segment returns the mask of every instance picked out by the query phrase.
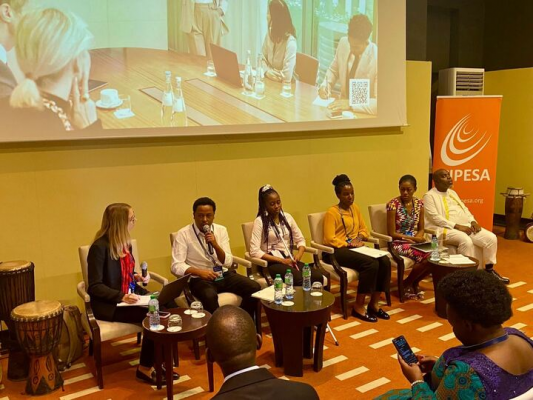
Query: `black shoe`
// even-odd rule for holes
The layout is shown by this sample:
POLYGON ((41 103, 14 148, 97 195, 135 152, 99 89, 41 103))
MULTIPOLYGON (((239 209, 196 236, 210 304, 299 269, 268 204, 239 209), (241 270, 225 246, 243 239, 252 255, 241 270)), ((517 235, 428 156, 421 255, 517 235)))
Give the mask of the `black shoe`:
POLYGON ((494 269, 486 269, 486 273, 487 272, 491 274, 495 277, 501 281, 506 284, 508 284, 510 283, 510 279, 506 277, 503 277, 497 273, 494 269))
POLYGON ((352 309, 352 316, 362 320, 366 322, 370 322, 374 323, 377 322, 377 318, 374 316, 369 315, 369 313, 368 312, 363 315, 352 309))
MULTIPOLYGON (((152 385, 157 385, 156 371, 154 369, 150 374, 150 376, 149 376, 137 369, 136 373, 136 377, 139 379, 149 383, 152 385)), ((166 385, 166 378, 165 371, 163 371, 162 376, 162 385, 166 385)), ((175 380, 179 379, 180 375, 174 372, 173 375, 173 380, 175 380)))
MULTIPOLYGON (((181 376, 177 373, 173 371, 173 380, 178 380, 180 377, 181 376)), ((167 377, 166 376, 166 369, 163 365, 162 368, 162 372, 163 376, 167 377)))
POLYGON ((368 307, 367 310, 367 314, 370 316, 376 317, 381 319, 388 320, 390 319, 390 315, 384 311, 380 308, 376 311, 374 310, 370 307, 368 307))

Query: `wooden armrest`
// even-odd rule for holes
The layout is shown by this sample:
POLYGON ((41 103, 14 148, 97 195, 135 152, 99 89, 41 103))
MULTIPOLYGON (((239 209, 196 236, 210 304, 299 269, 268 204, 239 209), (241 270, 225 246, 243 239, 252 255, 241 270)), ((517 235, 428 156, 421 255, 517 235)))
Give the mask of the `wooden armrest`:
POLYGON ((86 291, 85 288, 85 282, 79 282, 77 286, 77 292, 78 294, 82 299, 85 303, 90 303, 90 297, 86 291))
MULTIPOLYGON (((318 254, 318 250, 315 249, 311 247, 305 246, 305 253, 313 254, 314 255, 318 254)), ((298 250, 298 247, 295 245, 292 246, 293 250, 298 250)))
POLYGON ((233 256, 233 258, 234 262, 245 267, 249 269, 252 268, 252 262, 249 261, 245 259, 235 256, 233 256))
POLYGON ((375 244, 379 244, 379 239, 373 237, 369 237, 367 240, 367 242, 375 244))
POLYGON ((265 260, 258 258, 255 257, 251 257, 249 253, 247 251, 245 254, 245 259, 249 261, 253 264, 263 268, 267 268, 268 266, 268 262, 265 260))
POLYGON ((154 272, 150 272, 150 278, 164 286, 168 284, 168 279, 159 274, 154 272))
POLYGON ((313 241, 311 241, 311 246, 316 249, 324 252, 330 254, 334 254, 334 249, 331 247, 320 244, 313 241))
POLYGON ((371 232, 371 236, 378 239, 384 240, 387 242, 392 242, 393 240, 394 239, 390 236, 382 234, 372 231, 371 232))

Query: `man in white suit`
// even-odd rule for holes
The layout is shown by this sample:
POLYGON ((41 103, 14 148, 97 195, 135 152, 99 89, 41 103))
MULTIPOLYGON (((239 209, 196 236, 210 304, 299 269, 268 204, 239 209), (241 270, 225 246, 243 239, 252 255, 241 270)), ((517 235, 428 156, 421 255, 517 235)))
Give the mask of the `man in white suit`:
POLYGON ((435 187, 428 191, 423 197, 425 213, 425 228, 437 230, 437 235, 443 239, 445 244, 457 246, 459 253, 473 257, 475 252, 475 245, 483 248, 483 259, 485 263, 485 270, 506 284, 510 282, 509 278, 500 276, 495 269, 497 249, 497 239, 495 234, 482 228, 455 191, 451 189, 453 182, 448 170, 440 169, 432 174, 435 187))
POLYGON ((349 23, 348 30, 348 36, 341 38, 339 41, 334 59, 326 73, 326 77, 319 89, 319 96, 324 99, 329 98, 331 91, 337 82, 340 82, 341 90, 341 97, 327 107, 332 111, 352 111, 375 115, 377 112, 377 63, 378 49, 375 43, 370 42, 370 38, 373 28, 372 23, 366 15, 362 14, 357 14, 352 17, 349 23), (370 99, 369 105, 362 105, 351 107, 348 100, 349 92, 349 79, 369 79, 370 99))
POLYGON ((13 48, 15 40, 15 32, 17 23, 21 16, 26 6, 27 0, 0 0, 0 98, 9 97, 17 84, 15 77, 7 64, 7 52, 13 48))
POLYGON ((188 35, 188 42, 190 54, 206 56, 211 59, 211 54, 210 43, 220 45, 222 35, 226 34, 228 30, 223 18, 227 11, 228 4, 227 0, 182 0, 182 4, 180 29, 188 35))

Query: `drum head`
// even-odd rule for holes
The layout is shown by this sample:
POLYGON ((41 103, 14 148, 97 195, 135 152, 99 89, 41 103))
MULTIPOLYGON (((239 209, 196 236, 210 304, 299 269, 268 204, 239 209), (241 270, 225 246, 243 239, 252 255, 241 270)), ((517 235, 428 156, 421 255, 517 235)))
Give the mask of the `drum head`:
POLYGON ((533 223, 529 223, 528 226, 527 224, 524 231, 526 240, 530 242, 533 242, 533 223))
POLYGON ((30 268, 31 264, 31 262, 24 260, 17 260, 13 261, 5 261, 1 263, 0 264, 0 273, 7 272, 13 272, 22 270, 30 268))
POLYGON ((40 300, 32 302, 26 303, 16 307, 11 313, 11 317, 14 321, 27 320, 36 320, 49 318, 58 315, 62 310, 62 306, 59 301, 51 300, 40 300))

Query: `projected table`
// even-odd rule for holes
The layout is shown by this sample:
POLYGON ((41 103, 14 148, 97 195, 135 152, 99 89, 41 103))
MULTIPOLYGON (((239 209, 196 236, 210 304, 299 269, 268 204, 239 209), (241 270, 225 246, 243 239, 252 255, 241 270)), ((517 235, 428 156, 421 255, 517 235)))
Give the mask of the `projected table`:
MULTIPOLYGON (((146 128, 163 126, 160 118, 161 112, 160 103, 138 89, 154 87, 160 90, 164 88, 165 71, 170 70, 173 76, 182 76, 184 94, 188 112, 188 126, 199 126, 239 125, 269 123, 328 121, 325 108, 312 104, 317 96, 317 87, 301 82, 295 82, 292 87, 293 97, 287 98, 280 96, 281 83, 265 79, 265 98, 260 100, 242 95, 243 90, 217 78, 205 76, 206 64, 205 57, 192 56, 187 54, 161 50, 129 48, 91 50, 92 63, 91 78, 108 82, 107 88, 115 88, 122 94, 130 95, 135 118, 117 119, 111 110, 99 110, 98 114, 105 128, 146 128)), ((90 93, 93 100, 99 99, 101 88, 90 93)), ((373 116, 363 114, 356 114, 357 118, 368 118, 373 116)))

